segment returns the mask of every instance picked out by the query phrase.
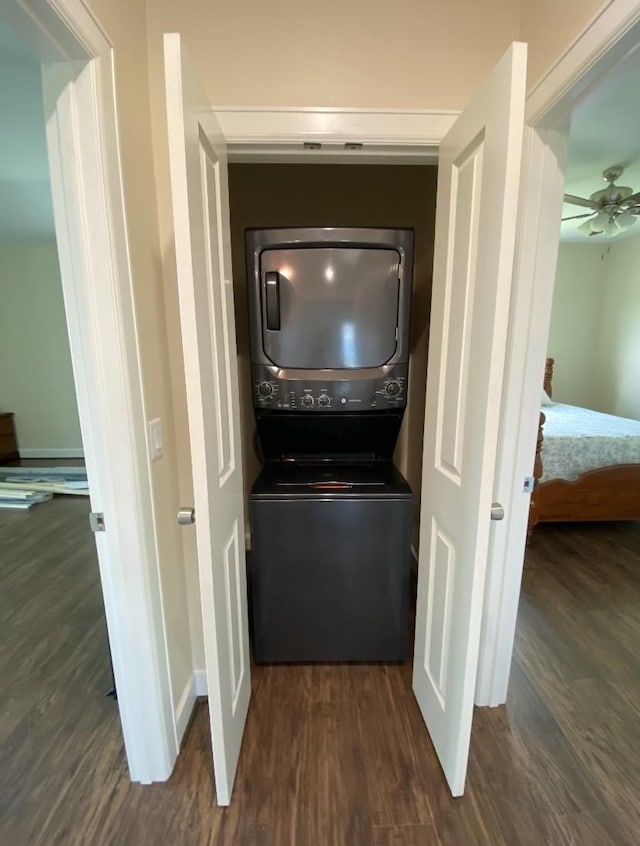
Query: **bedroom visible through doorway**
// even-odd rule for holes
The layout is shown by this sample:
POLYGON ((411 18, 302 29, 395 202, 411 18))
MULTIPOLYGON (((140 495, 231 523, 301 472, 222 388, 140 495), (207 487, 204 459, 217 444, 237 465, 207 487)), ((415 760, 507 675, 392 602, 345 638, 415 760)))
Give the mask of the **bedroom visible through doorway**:
MULTIPOLYGON (((557 266, 544 383, 540 385, 541 420, 529 536, 525 557, 507 708, 517 708, 518 685, 529 687, 529 705, 555 737, 567 763, 595 776, 589 806, 600 805, 615 813, 606 833, 616 843, 633 842, 640 821, 628 788, 640 778, 638 766, 629 750, 638 715, 635 705, 640 651, 637 623, 640 598, 640 396, 640 214, 634 195, 640 191, 640 117, 628 105, 629 94, 640 86, 640 50, 635 50, 581 100, 572 117, 565 177, 565 202, 557 266), (614 166, 622 172, 615 177, 620 202, 630 196, 629 205, 610 203, 605 216, 590 195, 606 187, 601 173, 614 166), (597 228, 610 221, 606 234, 597 228), (624 213, 621 226, 614 222, 624 213)), ((602 842, 596 819, 592 836, 602 842)))
POLYGON ((573 109, 565 174, 565 200, 547 350, 546 390, 541 411, 546 416, 541 428, 536 475, 540 476, 532 499, 532 525, 538 522, 620 520, 640 520, 640 290, 638 272, 640 252, 640 114, 627 106, 640 85, 640 49, 633 50, 573 109))

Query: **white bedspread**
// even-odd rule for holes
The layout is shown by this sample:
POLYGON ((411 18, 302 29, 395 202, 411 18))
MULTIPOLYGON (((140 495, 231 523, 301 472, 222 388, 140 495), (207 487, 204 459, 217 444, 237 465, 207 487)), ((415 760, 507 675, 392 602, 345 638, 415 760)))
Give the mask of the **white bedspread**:
POLYGON ((619 464, 640 463, 640 421, 622 418, 578 407, 557 403, 541 408, 547 419, 543 427, 544 440, 541 453, 543 465, 542 482, 560 478, 572 481, 588 470, 619 464))

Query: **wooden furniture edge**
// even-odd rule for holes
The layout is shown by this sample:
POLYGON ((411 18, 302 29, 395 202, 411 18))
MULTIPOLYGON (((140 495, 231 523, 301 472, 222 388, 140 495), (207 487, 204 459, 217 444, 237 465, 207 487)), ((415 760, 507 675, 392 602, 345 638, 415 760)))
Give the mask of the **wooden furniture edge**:
POLYGON ((14 414, 11 412, 0 412, 0 463, 9 464, 17 463, 20 459, 14 421, 14 414))
POLYGON ((535 508, 536 522, 627 520, 640 520, 640 464, 626 464, 606 467, 587 471, 575 480, 571 481, 556 479, 537 485, 535 493, 535 508))
POLYGON ((544 389, 550 398, 552 397, 552 384, 554 365, 554 358, 548 357, 545 362, 545 369, 544 374, 543 385, 544 389))
POLYGON ((541 452, 544 437, 543 432, 543 428, 546 418, 544 413, 540 411, 539 420, 538 432, 533 472, 534 482, 534 487, 531 495, 529 516, 528 523, 528 535, 532 530, 539 520, 537 504, 537 493, 543 471, 543 466, 541 452))
MULTIPOLYGON (((539 516, 537 506, 537 489, 543 473, 543 466, 541 452, 544 439, 543 428, 546 418, 543 412, 540 413, 533 472, 534 481, 534 485, 530 501, 530 507, 527 530, 529 537, 532 530, 539 520, 539 516)), ((544 389, 549 397, 552 398, 552 384, 554 364, 554 358, 548 356, 545 361, 545 366, 543 382, 544 389)))

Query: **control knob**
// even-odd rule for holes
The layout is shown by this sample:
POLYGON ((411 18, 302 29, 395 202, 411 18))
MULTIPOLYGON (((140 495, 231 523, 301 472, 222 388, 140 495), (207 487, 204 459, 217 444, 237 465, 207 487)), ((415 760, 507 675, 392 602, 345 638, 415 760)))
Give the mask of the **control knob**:
POLYGON ((385 392, 388 397, 394 398, 398 396, 401 391, 401 387, 399 381, 392 380, 387 383, 385 387, 385 392))
POLYGON ((273 385, 269 382, 264 381, 259 383, 257 389, 259 397, 263 398, 267 398, 272 396, 274 390, 273 385))
POLYGON ((312 395, 308 394, 304 394, 301 400, 303 406, 308 408, 313 407, 314 403, 314 399, 312 395))
POLYGON ((325 393, 322 393, 318 398, 318 405, 325 407, 329 406, 331 401, 330 397, 325 393))

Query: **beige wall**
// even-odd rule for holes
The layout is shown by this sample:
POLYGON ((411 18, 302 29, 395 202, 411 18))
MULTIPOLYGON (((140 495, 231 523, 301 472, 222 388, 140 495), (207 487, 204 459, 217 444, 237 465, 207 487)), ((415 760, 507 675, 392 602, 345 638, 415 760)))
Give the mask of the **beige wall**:
POLYGON ((215 3, 204 0, 154 0, 148 4, 151 53, 152 89, 161 84, 160 52, 162 32, 180 31, 200 71, 207 92, 215 105, 325 105, 461 109, 476 86, 518 34, 519 4, 510 0, 457 0, 448 3, 425 0, 348 0, 328 0, 324 2, 280 0, 221 0, 215 3))
POLYGON ((54 241, 36 243, 0 244, 0 411, 14 411, 17 438, 20 450, 52 450, 54 455, 66 450, 77 451, 82 449, 82 445, 56 245, 54 241))
POLYGON ((254 422, 252 404, 244 246, 244 234, 247 227, 300 225, 389 226, 415 229, 415 252, 408 404, 395 456, 397 464, 410 483, 416 498, 416 540, 421 468, 428 331, 430 309, 437 169, 433 167, 354 165, 234 164, 229 169, 236 325, 241 386, 241 404, 243 423, 243 455, 247 490, 260 468, 253 447, 254 422))
POLYGON ((640 419, 640 235, 607 244, 569 243, 560 245, 554 293, 548 351, 555 359, 553 399, 559 402, 591 408, 612 414, 640 419))
POLYGON ((548 354, 556 360, 553 382, 553 397, 555 401, 586 407, 595 407, 594 376, 598 352, 599 327, 602 308, 604 254, 606 250, 606 245, 590 243, 562 243, 559 250, 548 346, 548 354))
POLYGON ((167 317, 164 305, 161 245, 158 236, 157 205, 152 155, 149 79, 146 48, 146 10, 144 0, 87 0, 115 47, 115 75, 126 212, 137 326, 140 342, 146 419, 161 418, 164 436, 164 456, 150 464, 161 584, 169 654, 169 666, 174 707, 190 678, 193 665, 190 624, 181 536, 175 519, 180 503, 173 417, 173 399, 169 373, 169 351, 166 338, 167 317))
POLYGON ((613 242, 606 255, 603 271, 603 306, 600 327, 599 353, 595 374, 595 408, 611 413, 640 420, 640 234, 621 241, 613 242))

